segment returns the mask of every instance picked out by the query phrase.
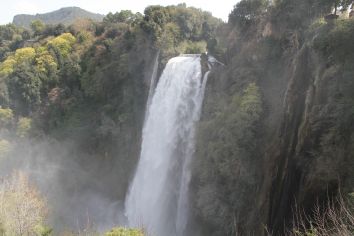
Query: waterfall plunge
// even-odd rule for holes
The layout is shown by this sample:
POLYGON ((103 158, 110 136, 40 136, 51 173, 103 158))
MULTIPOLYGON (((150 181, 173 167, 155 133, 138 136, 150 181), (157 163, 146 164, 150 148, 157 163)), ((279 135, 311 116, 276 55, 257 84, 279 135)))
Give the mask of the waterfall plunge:
POLYGON ((151 236, 183 236, 188 222, 188 188, 190 180, 190 163, 194 150, 194 126, 199 119, 206 81, 208 72, 202 85, 200 57, 181 56, 173 58, 169 61, 160 78, 151 102, 148 108, 143 131, 141 154, 139 163, 125 203, 126 214, 130 227, 143 227, 151 236))

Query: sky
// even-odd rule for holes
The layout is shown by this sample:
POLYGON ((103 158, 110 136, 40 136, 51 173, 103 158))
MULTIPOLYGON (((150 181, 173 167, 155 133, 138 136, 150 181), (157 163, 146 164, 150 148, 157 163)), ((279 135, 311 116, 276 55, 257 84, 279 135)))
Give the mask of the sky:
POLYGON ((149 5, 175 5, 184 1, 189 6, 193 6, 211 12, 213 15, 226 21, 229 13, 233 8, 237 1, 238 0, 221 0, 220 2, 217 0, 0 0, 1 7, 0 10, 0 24, 6 24, 12 22, 13 16, 17 14, 29 14, 44 13, 57 10, 63 7, 76 6, 95 13, 107 14, 109 12, 114 12, 128 9, 134 12, 139 12, 143 13, 144 8, 149 5))

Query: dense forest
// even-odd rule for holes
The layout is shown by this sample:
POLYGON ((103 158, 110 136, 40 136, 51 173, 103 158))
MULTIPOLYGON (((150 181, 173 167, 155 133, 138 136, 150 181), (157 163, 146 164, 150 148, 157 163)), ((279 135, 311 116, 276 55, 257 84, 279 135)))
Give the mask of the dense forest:
POLYGON ((128 229, 120 227, 124 224, 124 200, 139 158, 142 132, 154 63, 158 62, 157 75, 161 74, 168 60, 180 54, 208 54, 216 58, 222 65, 211 68, 200 120, 196 128, 196 148, 192 162, 191 191, 191 211, 194 235, 207 236, 244 235, 353 235, 354 231, 354 94, 354 20, 351 0, 240 0, 232 10, 227 23, 214 17, 208 12, 181 4, 173 6, 148 6, 142 14, 126 10, 107 14, 101 22, 88 19, 80 19, 69 25, 62 24, 50 25, 36 19, 30 23, 30 29, 10 24, 0 26, 0 169, 2 176, 0 187, 0 231, 2 235, 104 235, 116 236, 149 234, 142 229, 128 229))

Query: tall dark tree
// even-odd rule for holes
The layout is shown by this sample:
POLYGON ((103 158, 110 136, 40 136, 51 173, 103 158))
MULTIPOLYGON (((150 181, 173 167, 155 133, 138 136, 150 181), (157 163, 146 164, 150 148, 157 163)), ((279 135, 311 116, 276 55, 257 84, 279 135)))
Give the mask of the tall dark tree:
POLYGON ((25 62, 16 67, 15 71, 10 75, 7 82, 8 86, 9 95, 11 102, 12 107, 21 115, 27 115, 33 111, 34 111, 36 107, 40 104, 40 100, 41 81, 39 77, 33 69, 29 63, 25 62))
POLYGON ((263 12, 265 12, 269 4, 269 0, 243 0, 236 4, 233 10, 230 14, 229 17, 229 21, 233 24, 237 25, 241 28, 244 28, 255 22, 257 18, 261 16, 263 12))

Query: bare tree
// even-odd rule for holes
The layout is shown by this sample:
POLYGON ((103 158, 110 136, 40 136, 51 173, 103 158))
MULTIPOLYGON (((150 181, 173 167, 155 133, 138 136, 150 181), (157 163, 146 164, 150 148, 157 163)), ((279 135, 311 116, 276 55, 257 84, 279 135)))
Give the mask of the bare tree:
POLYGON ((22 172, 14 172, 10 178, 3 180, 0 186, 0 219, 6 235, 35 235, 37 227, 43 225, 47 212, 46 203, 34 185, 30 184, 27 176, 22 172))

